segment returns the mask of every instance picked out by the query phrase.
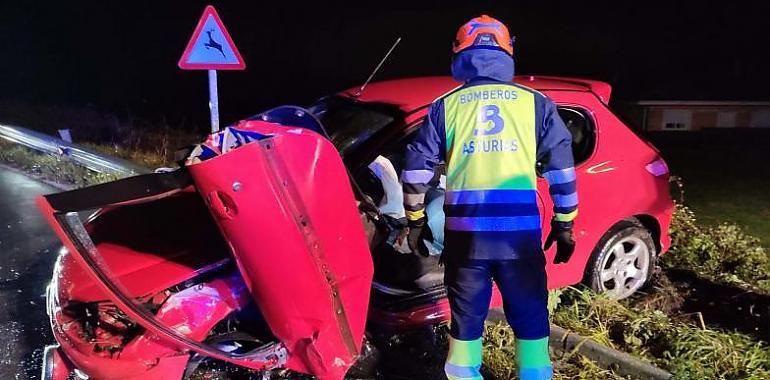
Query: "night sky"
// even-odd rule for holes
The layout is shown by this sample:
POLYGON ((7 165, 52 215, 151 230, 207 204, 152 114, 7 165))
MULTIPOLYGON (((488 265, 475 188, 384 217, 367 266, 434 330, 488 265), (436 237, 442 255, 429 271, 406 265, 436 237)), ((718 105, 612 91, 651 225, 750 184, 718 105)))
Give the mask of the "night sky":
MULTIPOLYGON (((376 79, 448 74, 451 42, 457 27, 470 18, 486 12, 506 23, 516 37, 515 54, 518 74, 542 74, 585 77, 608 81, 614 86, 616 99, 699 99, 770 100, 770 71, 768 65, 770 3, 765 1, 751 2, 668 2, 656 4, 636 1, 504 2, 468 1, 354 2, 307 6, 285 1, 212 1, 246 61, 247 71, 220 72, 220 107, 224 123, 282 103, 306 104, 323 95, 360 84, 399 35, 404 39, 376 79)), ((178 70, 178 60, 205 5, 206 1, 4 1, 0 6, 0 30, 3 58, 0 62, 0 99, 39 104, 88 105, 119 114, 129 112, 147 117, 165 116, 171 121, 187 118, 207 122, 206 72, 178 70)))

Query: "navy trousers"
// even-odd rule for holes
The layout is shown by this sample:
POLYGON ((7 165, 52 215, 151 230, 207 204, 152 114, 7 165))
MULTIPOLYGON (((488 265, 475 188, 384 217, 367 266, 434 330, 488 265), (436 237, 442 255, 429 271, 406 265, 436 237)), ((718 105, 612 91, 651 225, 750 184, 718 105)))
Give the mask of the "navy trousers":
POLYGON ((547 306, 548 297, 544 255, 540 254, 534 257, 506 260, 448 260, 445 264, 445 284, 451 309, 451 317, 450 334, 453 338, 461 340, 473 340, 481 337, 491 298, 493 280, 502 296, 506 318, 518 339, 534 340, 550 336, 547 306))

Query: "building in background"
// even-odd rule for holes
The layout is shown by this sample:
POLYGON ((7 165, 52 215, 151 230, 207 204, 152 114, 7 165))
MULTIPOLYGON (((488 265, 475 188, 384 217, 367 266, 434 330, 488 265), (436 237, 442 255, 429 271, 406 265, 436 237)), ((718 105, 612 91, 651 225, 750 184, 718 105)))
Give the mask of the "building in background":
POLYGON ((770 102, 742 101, 688 101, 657 100, 653 101, 641 101, 615 105, 618 111, 631 125, 644 132, 675 131, 701 131, 705 129, 720 128, 770 128, 770 102))

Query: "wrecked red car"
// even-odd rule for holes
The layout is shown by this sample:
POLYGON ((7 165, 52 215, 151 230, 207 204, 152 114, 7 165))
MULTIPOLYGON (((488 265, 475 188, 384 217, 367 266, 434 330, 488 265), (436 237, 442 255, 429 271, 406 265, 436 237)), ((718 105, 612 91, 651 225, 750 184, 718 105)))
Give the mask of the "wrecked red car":
MULTIPOLYGON (((381 361, 399 344, 411 347, 401 356, 428 360, 417 344, 392 334, 436 328, 447 321, 449 315, 438 258, 443 242, 443 190, 439 184, 427 211, 433 238, 426 242, 433 254, 426 257, 406 252, 397 237, 400 210, 398 174, 403 163, 403 148, 424 117, 430 101, 458 85, 446 76, 374 82, 361 95, 352 90, 321 99, 309 108, 279 107, 242 121, 184 154, 186 161, 175 171, 144 175, 39 198, 39 206, 64 244, 48 290, 48 311, 57 344, 45 349, 43 378, 60 380, 74 376, 96 379, 183 379, 245 377, 271 373, 281 376, 312 375, 320 379, 369 378, 394 369, 381 361)), ((655 259, 669 248, 667 232, 673 207, 668 191, 668 169, 656 149, 631 132, 607 107, 611 86, 597 81, 547 77, 520 77, 515 81, 543 92, 557 102, 561 116, 572 133, 582 212, 576 223, 577 250, 570 263, 548 267, 550 288, 583 282, 623 298, 642 287, 649 278, 655 259)), ((551 216, 549 197, 539 197, 544 229, 551 216)), ((436 341, 427 340, 425 351, 429 352, 436 341)), ((491 307, 500 306, 499 296, 494 296, 491 307)), ((544 180, 539 190, 548 193, 544 180)), ((425 377, 401 374, 402 378, 425 377)))

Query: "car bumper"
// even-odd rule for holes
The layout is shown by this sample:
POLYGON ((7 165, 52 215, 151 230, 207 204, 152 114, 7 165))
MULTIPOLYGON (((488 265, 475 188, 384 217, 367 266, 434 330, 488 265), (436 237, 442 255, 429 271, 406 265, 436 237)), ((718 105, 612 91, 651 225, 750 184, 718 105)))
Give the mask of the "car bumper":
POLYGON ((49 345, 44 348, 41 369, 42 367, 41 380, 67 380, 74 371, 74 369, 70 363, 63 358, 63 353, 60 349, 58 344, 56 345, 49 345))
MULTIPOLYGON (((43 357, 41 380, 51 380, 90 379, 88 372, 77 367, 70 359, 74 357, 81 361, 89 363, 89 367, 94 364, 102 368, 115 363, 106 363, 106 360, 94 360, 94 358, 85 358, 71 352, 67 353, 59 344, 45 347, 43 357)), ((124 375, 115 373, 104 376, 95 374, 96 378, 103 379, 137 380, 144 379, 150 380, 155 379, 159 380, 164 379, 181 379, 187 366, 188 356, 176 356, 159 360, 151 369, 143 371, 135 375, 124 375)), ((115 360, 107 359, 113 362, 115 360)))
POLYGON ((62 276, 62 254, 55 264, 54 275, 47 289, 46 306, 52 332, 57 344, 45 347, 43 358, 41 378, 45 380, 57 380, 97 378, 101 380, 118 379, 124 380, 145 379, 181 379, 189 360, 189 355, 175 351, 160 344, 153 343, 153 339, 146 332, 136 339, 134 343, 137 347, 124 355, 110 356, 97 354, 90 342, 86 341, 73 331, 71 324, 65 320, 61 307, 60 290, 62 276))

